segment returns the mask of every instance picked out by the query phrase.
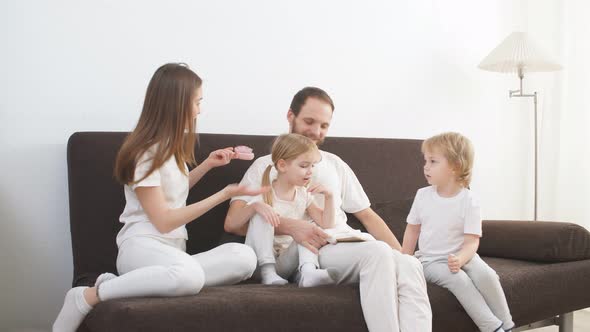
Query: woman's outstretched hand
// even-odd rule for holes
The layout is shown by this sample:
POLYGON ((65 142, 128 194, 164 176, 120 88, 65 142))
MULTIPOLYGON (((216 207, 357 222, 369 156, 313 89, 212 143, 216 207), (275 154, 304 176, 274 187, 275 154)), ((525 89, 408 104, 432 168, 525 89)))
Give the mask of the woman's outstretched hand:
POLYGON ((236 196, 256 196, 266 192, 271 188, 269 187, 265 187, 253 188, 248 186, 236 184, 231 184, 224 187, 223 192, 230 198, 236 196))

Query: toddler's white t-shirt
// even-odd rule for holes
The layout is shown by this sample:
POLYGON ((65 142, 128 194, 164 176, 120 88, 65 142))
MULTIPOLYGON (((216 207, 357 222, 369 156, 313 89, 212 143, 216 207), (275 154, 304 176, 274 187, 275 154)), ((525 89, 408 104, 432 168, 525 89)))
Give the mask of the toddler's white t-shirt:
POLYGON ((463 188, 456 196, 448 198, 442 197, 437 193, 435 186, 429 186, 418 190, 411 209, 407 219, 407 224, 421 225, 421 229, 418 242, 419 250, 416 254, 420 256, 444 256, 457 253, 462 247, 465 234, 482 235, 481 215, 479 202, 470 190, 463 188))

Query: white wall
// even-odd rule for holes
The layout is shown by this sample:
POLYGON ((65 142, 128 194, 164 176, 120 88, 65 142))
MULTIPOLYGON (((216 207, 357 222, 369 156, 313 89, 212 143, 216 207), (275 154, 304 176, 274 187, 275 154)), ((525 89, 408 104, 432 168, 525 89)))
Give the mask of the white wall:
POLYGON ((590 85, 590 66, 586 63, 590 57, 590 41, 587 37, 590 33, 590 27, 588 23, 588 13, 590 13, 590 2, 579 0, 565 2, 563 13, 564 22, 563 61, 569 67, 564 73, 559 92, 560 102, 560 120, 559 159, 558 176, 554 192, 555 208, 551 211, 554 218, 576 222, 590 229, 590 150, 589 146, 590 138, 590 102, 588 98, 588 89, 590 85))
MULTIPOLYGON (((590 67, 585 64, 590 55, 590 40, 586 37, 590 32, 590 28, 587 23, 587 17, 590 10, 590 3, 583 0, 560 1, 546 0, 528 0, 522 3, 526 13, 527 29, 538 42, 542 42, 547 49, 553 49, 556 57, 564 67, 562 71, 554 73, 541 73, 530 75, 528 91, 540 91, 539 114, 540 118, 539 215, 542 220, 554 220, 574 222, 590 229, 590 205, 588 204, 590 195, 590 159, 588 142, 590 141, 590 103, 587 98, 587 93, 590 82, 590 67)), ((528 113, 533 111, 529 106, 528 113)))
POLYGON ((0 3, 0 150, 3 171, 0 175, 0 252, 3 258, 0 273, 0 329, 49 328, 71 283, 72 261, 68 219, 66 141, 74 131, 131 131, 139 114, 147 82, 158 65, 172 61, 184 61, 205 79, 203 113, 200 119, 200 132, 252 134, 277 134, 287 130, 285 115, 292 95, 303 86, 314 85, 327 89, 337 104, 330 135, 423 138, 448 130, 460 131, 470 137, 478 150, 473 187, 484 202, 484 218, 526 219, 532 216, 532 160, 526 101, 508 100, 506 90, 516 88, 516 78, 477 70, 476 66, 510 31, 527 29, 526 4, 510 0, 498 1, 330 1, 167 1, 46 1, 23 0, 0 3))

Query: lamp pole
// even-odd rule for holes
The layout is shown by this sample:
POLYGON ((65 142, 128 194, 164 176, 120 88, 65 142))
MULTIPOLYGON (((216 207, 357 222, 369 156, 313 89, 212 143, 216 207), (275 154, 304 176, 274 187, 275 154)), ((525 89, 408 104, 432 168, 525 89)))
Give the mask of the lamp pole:
POLYGON ((537 126, 537 91, 532 94, 523 94, 523 85, 524 71, 522 66, 518 66, 518 74, 520 81, 520 90, 509 90, 509 97, 532 97, 534 101, 534 217, 533 221, 537 221, 538 190, 538 146, 537 139, 538 141, 537 126))

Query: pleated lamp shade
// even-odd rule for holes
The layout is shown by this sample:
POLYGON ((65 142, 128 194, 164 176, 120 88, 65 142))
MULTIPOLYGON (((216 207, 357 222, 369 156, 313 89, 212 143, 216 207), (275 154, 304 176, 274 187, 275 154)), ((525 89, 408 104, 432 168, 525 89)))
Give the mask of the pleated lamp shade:
POLYGON ((555 62, 529 38, 527 34, 523 32, 513 32, 485 58, 482 61, 477 67, 483 70, 505 73, 544 72, 560 70, 562 66, 555 62))

